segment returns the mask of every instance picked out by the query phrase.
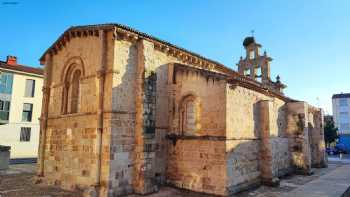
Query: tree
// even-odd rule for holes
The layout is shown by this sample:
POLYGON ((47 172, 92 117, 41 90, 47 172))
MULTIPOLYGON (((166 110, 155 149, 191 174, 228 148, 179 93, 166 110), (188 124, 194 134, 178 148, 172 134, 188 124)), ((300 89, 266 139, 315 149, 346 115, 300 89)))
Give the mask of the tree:
POLYGON ((335 141, 338 137, 337 130, 338 132, 338 127, 337 129, 334 125, 334 121, 332 120, 326 120, 325 122, 324 131, 326 147, 329 147, 332 142, 336 142, 335 141))

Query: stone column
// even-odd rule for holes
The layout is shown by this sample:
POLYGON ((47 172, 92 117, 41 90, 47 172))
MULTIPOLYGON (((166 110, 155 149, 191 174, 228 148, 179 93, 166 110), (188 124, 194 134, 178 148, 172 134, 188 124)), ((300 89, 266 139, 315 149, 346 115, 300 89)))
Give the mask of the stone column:
POLYGON ((251 65, 250 68, 250 78, 254 80, 256 79, 256 72, 255 65, 251 65))
POLYGON ((269 81, 270 79, 270 63, 266 60, 265 59, 261 61, 264 63, 261 66, 261 67, 262 83, 267 84, 271 81, 269 81))
POLYGON ((260 167, 262 182, 263 184, 271 186, 278 186, 279 184, 279 179, 276 177, 274 177, 273 170, 273 160, 272 145, 270 140, 272 132, 271 131, 271 120, 273 105, 272 101, 267 100, 263 100, 258 103, 259 118, 260 140, 261 138, 260 151, 260 167))

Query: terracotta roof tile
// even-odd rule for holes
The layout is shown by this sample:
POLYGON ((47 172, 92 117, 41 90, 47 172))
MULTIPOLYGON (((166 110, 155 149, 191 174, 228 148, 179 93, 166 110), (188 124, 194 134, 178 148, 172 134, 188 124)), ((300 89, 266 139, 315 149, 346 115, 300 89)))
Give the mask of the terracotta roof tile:
POLYGON ((44 73, 43 69, 39 68, 37 68, 21 65, 20 64, 14 65, 10 65, 5 62, 1 61, 0 62, 0 68, 11 70, 23 72, 28 73, 39 75, 43 75, 44 73))

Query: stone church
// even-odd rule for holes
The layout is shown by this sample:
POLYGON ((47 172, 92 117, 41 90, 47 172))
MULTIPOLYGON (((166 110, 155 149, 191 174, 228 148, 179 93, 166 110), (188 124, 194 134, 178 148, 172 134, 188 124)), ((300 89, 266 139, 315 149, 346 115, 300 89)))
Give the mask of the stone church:
POLYGON ((286 87, 279 78, 272 80, 270 74, 270 63, 273 59, 265 53, 260 53, 261 45, 252 37, 247 37, 242 44, 246 51, 246 56, 239 59, 237 72, 219 63, 168 42, 119 24, 103 24, 72 27, 65 31, 46 51, 40 60, 45 69, 38 166, 38 178, 46 184, 57 185, 68 190, 86 190, 90 195, 109 196, 119 196, 133 193, 146 194, 158 191, 161 186, 166 185, 193 191, 225 196, 239 192, 260 184, 278 185, 280 177, 290 173, 312 174, 312 167, 326 167, 327 163, 324 151, 323 111, 304 102, 292 99, 284 95, 283 90, 286 87))

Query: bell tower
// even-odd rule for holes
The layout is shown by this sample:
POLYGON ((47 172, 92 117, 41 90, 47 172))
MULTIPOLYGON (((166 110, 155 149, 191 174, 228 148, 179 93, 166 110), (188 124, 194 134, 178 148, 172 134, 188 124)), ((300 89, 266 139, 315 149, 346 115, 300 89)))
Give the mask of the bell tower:
POLYGON ((246 55, 245 58, 241 57, 237 65, 238 67, 238 71, 240 74, 250 78, 250 79, 261 82, 264 86, 269 87, 281 92, 286 86, 280 82, 280 76, 276 82, 271 81, 270 74, 270 63, 273 59, 267 55, 266 50, 261 56, 260 51, 262 45, 256 42, 254 36, 244 38, 243 45, 246 51, 246 55))

